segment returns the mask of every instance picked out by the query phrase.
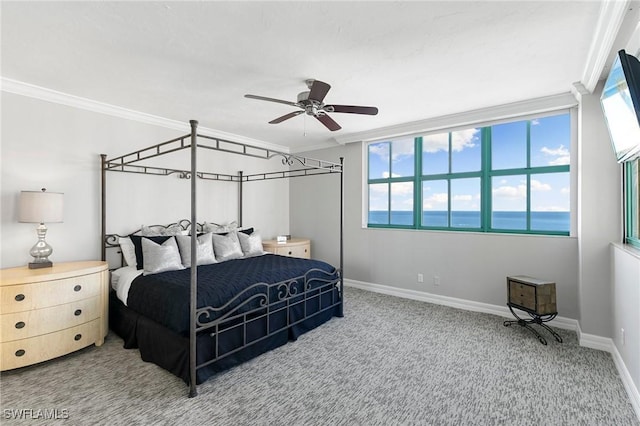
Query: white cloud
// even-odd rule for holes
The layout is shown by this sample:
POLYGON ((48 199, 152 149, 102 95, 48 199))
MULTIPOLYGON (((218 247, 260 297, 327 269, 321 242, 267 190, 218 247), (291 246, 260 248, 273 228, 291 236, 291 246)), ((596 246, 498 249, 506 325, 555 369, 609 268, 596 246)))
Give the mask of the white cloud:
POLYGON ((550 159, 548 163, 550 165, 566 165, 570 163, 570 151, 561 144, 558 148, 552 149, 554 148, 542 147, 540 150, 540 152, 549 157, 555 157, 550 159))
POLYGON ((472 201, 473 197, 472 195, 466 194, 458 194, 460 195, 456 195, 453 197, 453 201, 472 201))
POLYGON ((526 197, 526 185, 510 186, 504 185, 506 186, 501 186, 496 188, 492 191, 493 195, 498 198, 513 199, 522 199, 526 197))
POLYGON ((538 119, 535 119, 531 120, 531 125, 539 125, 540 123, 538 119))
POLYGON ((560 192, 563 194, 570 194, 570 187, 565 187, 561 188, 560 192))
POLYGON ((423 150, 428 153, 435 153, 439 151, 448 151, 448 134, 437 134, 433 135, 423 136, 423 150))
POLYGON ((425 210, 432 209, 437 206, 441 207, 447 204, 448 200, 448 193, 435 193, 428 197, 423 200, 423 207, 425 210))
POLYGON ((534 191, 549 191, 552 189, 550 185, 539 181, 534 179, 531 179, 531 190, 534 191))
MULTIPOLYGON (((480 129, 473 128, 460 131, 452 132, 451 142, 453 151, 458 152, 466 148, 471 148, 475 147, 478 140, 480 129)), ((428 153, 435 153, 439 151, 448 151, 449 143, 449 138, 448 133, 443 133, 431 135, 423 136, 423 150, 428 153)))

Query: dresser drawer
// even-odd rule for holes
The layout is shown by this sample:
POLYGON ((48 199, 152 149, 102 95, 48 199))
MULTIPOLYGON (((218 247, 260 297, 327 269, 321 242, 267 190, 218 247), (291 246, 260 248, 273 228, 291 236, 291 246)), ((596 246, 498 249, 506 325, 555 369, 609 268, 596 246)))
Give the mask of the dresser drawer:
POLYGON ((35 310, 0 315, 0 341, 5 342, 33 337, 38 335, 50 333, 63 329, 85 323, 100 317, 102 314, 101 302, 100 297, 93 297, 89 299, 85 299, 66 304, 35 310))
POLYGON ((9 342, 0 343, 0 348, 1 360, 0 371, 9 370, 44 361, 67 354, 67 353, 81 349, 92 344, 98 340, 100 325, 98 319, 93 321, 77 326, 60 331, 26 339, 17 340, 9 342))
POLYGON ((297 246, 281 247, 276 247, 276 254, 284 256, 296 257, 301 258, 310 258, 310 249, 308 245, 295 245, 297 246))
POLYGON ((512 281, 509 281, 509 295, 510 297, 509 302, 522 307, 529 309, 535 310, 535 287, 512 281))
POLYGON ((101 274, 92 274, 88 275, 82 275, 75 277, 50 281, 44 281, 31 284, 12 285, 0 287, 0 314, 4 314, 45 308, 70 302, 90 298, 99 295, 102 279, 101 274))

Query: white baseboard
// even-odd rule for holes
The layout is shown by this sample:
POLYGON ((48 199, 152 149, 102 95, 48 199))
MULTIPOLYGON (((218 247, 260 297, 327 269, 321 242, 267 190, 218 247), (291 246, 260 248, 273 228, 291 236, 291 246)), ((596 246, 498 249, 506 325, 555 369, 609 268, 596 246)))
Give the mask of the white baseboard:
MULTIPOLYGON (((485 303, 445 296, 424 292, 399 288, 353 280, 345 279, 344 284, 348 286, 378 293, 404 298, 432 303, 471 311, 491 314, 507 318, 514 318, 507 306, 499 306, 485 303)), ((577 332, 579 328, 577 320, 558 316, 553 321, 553 326, 577 332)))
MULTIPOLYGON (((368 291, 409 299, 421 301, 477 312, 486 313, 508 318, 513 318, 508 307, 495 305, 424 292, 364 282, 344 278, 344 285, 368 291)), ((553 326, 563 329, 576 331, 580 346, 586 347, 611 353, 615 364, 634 410, 640 421, 640 395, 626 366, 612 339, 590 334, 582 333, 578 320, 562 317, 556 317, 553 321, 553 326)))
POLYGON ((623 359, 616 346, 612 344, 612 349, 611 353, 614 361, 626 391, 629 396, 631 404, 640 422, 640 393, 637 387, 636 387, 623 359))

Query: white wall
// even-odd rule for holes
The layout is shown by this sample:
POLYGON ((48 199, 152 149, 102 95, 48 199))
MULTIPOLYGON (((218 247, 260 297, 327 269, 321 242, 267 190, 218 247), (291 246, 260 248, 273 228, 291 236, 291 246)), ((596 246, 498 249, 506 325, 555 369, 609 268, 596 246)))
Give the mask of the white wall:
POLYGON ((610 280, 611 270, 609 251, 609 243, 621 240, 621 166, 616 163, 613 153, 600 102, 603 85, 601 80, 593 94, 582 96, 579 114, 579 169, 578 226, 580 277, 580 297, 581 320, 580 325, 583 332, 597 336, 612 337, 611 284, 610 280))
MULTIPOLYGON (((51 260, 55 262, 100 259, 100 154, 104 153, 111 157, 127 153, 180 136, 181 132, 1 91, 2 112, 1 149, 1 251, 0 263, 3 268, 24 265, 31 260, 29 250, 36 241, 35 224, 17 223, 17 201, 20 190, 37 190, 45 186, 49 191, 64 192, 64 223, 48 224, 47 240, 54 250, 51 260)), ((107 232, 129 233, 144 224, 166 224, 190 216, 189 203, 190 183, 175 176, 160 177, 118 173, 108 173, 107 192, 107 232)), ((244 225, 258 227, 266 237, 289 232, 288 182, 284 180, 244 184, 244 225)), ((238 210, 237 187, 234 183, 198 181, 198 219, 221 223, 237 219, 238 210)), ((279 170, 284 168, 278 159, 269 162, 223 153, 208 153, 199 157, 199 164, 210 163, 217 172, 234 174, 241 170, 245 172, 279 170)), ((185 158, 177 158, 177 167, 188 167, 188 154, 185 158)))
MULTIPOLYGON (((336 162, 340 156, 345 156, 345 277, 352 280, 447 296, 502 306, 506 304, 506 276, 524 274, 555 281, 557 285, 558 308, 561 316, 579 320, 578 295, 578 239, 569 237, 525 236, 475 233, 374 229, 362 229, 363 154, 361 142, 304 154, 308 156, 336 162), (424 283, 417 283, 417 273, 424 273, 424 283), (440 286, 434 286, 433 275, 440 277, 440 286)), ((338 264, 338 231, 339 188, 337 179, 329 183, 319 179, 305 178, 290 181, 291 234, 311 237, 313 256, 338 264)))
MULTIPOLYGON (((635 386, 636 390, 636 398, 640 398, 637 391, 640 387, 640 312, 638 308, 640 304, 640 251, 625 248, 620 244, 612 244, 610 248, 612 268, 612 275, 613 325, 613 341, 635 386), (624 329, 624 340, 623 342, 622 329, 624 329)), ((636 400, 636 406, 640 408, 640 399, 636 400)))

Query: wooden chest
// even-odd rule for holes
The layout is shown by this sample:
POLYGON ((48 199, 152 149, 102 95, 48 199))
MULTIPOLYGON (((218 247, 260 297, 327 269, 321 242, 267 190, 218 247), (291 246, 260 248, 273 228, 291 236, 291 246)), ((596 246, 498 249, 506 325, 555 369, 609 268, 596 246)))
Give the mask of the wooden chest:
POLYGON ((557 314, 556 299, 556 292, 555 283, 527 276, 522 275, 507 277, 508 303, 515 307, 533 314, 542 315, 557 314))

